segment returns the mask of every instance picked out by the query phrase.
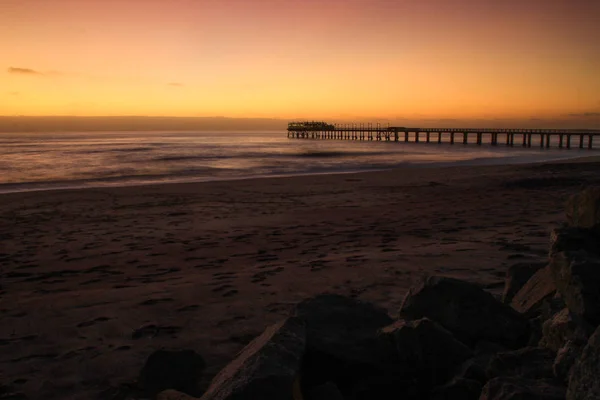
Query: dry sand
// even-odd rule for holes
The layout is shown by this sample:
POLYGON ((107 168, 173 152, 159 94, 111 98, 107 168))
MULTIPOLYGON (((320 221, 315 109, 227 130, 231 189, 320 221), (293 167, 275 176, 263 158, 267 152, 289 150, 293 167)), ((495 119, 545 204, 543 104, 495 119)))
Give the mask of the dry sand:
POLYGON ((403 169, 383 172, 151 186, 20 193, 0 195, 0 383, 10 385, 34 399, 77 399, 110 398, 107 388, 134 381, 147 355, 159 348, 193 348, 205 357, 209 366, 203 385, 249 341, 286 313, 295 302, 320 292, 336 292, 375 302, 396 313, 408 287, 423 273, 444 274, 477 282, 496 293, 501 292, 506 267, 517 262, 545 260, 551 227, 563 222, 563 201, 585 183, 600 183, 599 165, 588 162, 539 165, 403 169))

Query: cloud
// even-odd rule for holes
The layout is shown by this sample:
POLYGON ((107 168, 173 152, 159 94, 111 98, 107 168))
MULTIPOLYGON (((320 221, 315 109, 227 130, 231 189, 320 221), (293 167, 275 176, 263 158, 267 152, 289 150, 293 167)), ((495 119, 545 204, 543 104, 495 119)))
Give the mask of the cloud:
POLYGON ((177 87, 183 87, 184 85, 184 84, 176 82, 175 82, 168 83, 168 86, 177 87))
POLYGON ((12 74, 31 75, 44 75, 44 74, 38 71, 29 68, 13 67, 8 67, 7 72, 12 74))
POLYGON ((596 118, 600 117, 600 112, 586 112, 582 113, 577 113, 569 114, 570 117, 583 118, 596 118))

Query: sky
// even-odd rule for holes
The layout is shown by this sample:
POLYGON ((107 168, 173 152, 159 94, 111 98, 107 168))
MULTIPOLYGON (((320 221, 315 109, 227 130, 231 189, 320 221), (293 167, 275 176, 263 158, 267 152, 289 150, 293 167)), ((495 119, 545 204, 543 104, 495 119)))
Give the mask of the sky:
POLYGON ((139 0, 0 0, 0 115, 153 116, 348 119, 406 118, 441 119, 537 119, 570 118, 600 126, 600 0, 139 0))

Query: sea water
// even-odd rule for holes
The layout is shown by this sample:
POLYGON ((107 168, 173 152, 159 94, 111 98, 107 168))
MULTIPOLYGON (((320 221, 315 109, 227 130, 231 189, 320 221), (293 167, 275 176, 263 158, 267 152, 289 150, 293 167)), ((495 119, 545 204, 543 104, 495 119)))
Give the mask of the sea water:
POLYGON ((423 143, 425 134, 421 134, 421 143, 414 143, 378 141, 289 139, 285 132, 187 132, 80 132, 58 133, 0 133, 0 193, 35 190, 220 180, 307 174, 338 173, 390 169, 402 166, 422 167, 465 164, 476 165, 528 163, 579 157, 592 154, 589 150, 549 148, 544 150, 538 146, 523 149, 516 138, 514 147, 506 147, 500 134, 498 146, 468 144, 462 145, 462 135, 457 135, 457 143, 450 145, 447 138, 443 138, 444 143, 438 144, 436 135, 432 135, 432 143, 423 143))

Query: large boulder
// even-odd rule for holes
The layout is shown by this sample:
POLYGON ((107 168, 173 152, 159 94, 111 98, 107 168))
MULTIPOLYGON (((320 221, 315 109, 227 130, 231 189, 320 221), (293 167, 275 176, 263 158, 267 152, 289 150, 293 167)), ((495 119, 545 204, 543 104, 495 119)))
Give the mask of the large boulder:
POLYGON ((567 393, 567 400, 593 400, 600 399, 600 327, 598 327, 584 348, 580 358, 575 362, 570 371, 569 381, 567 393))
POLYGON ((421 384, 441 384, 447 381, 458 366, 473 356, 472 350, 453 336, 450 332, 435 322, 426 318, 414 321, 399 321, 381 330, 381 336, 393 343, 397 350, 400 361, 418 374, 417 378, 421 384))
POLYGON ((181 392, 172 389, 168 389, 159 393, 156 397, 156 400, 198 400, 198 398, 197 397, 193 397, 181 392))
POLYGON ((517 293, 538 270, 546 266, 548 262, 522 262, 510 266, 506 271, 504 291, 502 297, 502 302, 509 304, 517 293))
POLYGON ((541 308, 545 300, 553 297, 556 291, 556 286, 551 271, 548 266, 540 269, 532 275, 532 276, 522 288, 516 293, 511 302, 511 307, 520 313, 533 317, 540 313, 541 308))
POLYGON ((344 400, 344 398, 335 384, 331 382, 326 382, 326 383, 315 387, 303 394, 303 400, 344 400))
POLYGON ((448 277, 438 276, 430 276, 420 281, 418 285, 410 289, 403 301, 400 312, 401 318, 412 319, 417 319, 426 317, 439 323, 454 334, 460 340, 469 345, 473 344, 480 340, 488 340, 505 344, 512 347, 518 347, 527 341, 528 333, 528 324, 525 317, 501 302, 475 284, 448 277))
POLYGON ((551 233, 551 244, 549 254, 551 256, 556 253, 567 251, 571 251, 584 250, 590 253, 596 253, 600 252, 600 227, 593 229, 580 228, 576 227, 563 226, 553 229, 551 233))
POLYGON ((535 347, 526 347, 518 350, 496 354, 490 361, 487 370, 487 374, 490 379, 502 376, 507 377, 518 377, 535 379, 544 378, 552 378, 554 375, 552 367, 555 357, 555 352, 545 348, 535 347))
POLYGON ((167 389, 172 389, 192 395, 199 395, 197 384, 206 365, 204 359, 193 350, 182 350, 178 351, 158 350, 151 354, 148 358, 139 375, 138 382, 140 386, 148 396, 153 397, 160 392, 167 389))
POLYGON ((376 306, 370 303, 339 295, 331 294, 322 294, 298 303, 292 314, 306 322, 307 346, 307 351, 318 351, 349 362, 370 363, 377 364, 387 357, 387 348, 382 347, 382 343, 378 336, 378 330, 394 322, 385 309, 376 306))
POLYGON ((262 334, 247 345, 212 381, 202 400, 228 400, 251 399, 274 400, 292 400, 294 391, 297 384, 306 345, 306 331, 304 321, 298 318, 291 317, 268 328, 262 334))
MULTIPOLYGON (((392 345, 378 336, 378 331, 393 322, 386 310, 369 303, 351 298, 333 294, 324 294, 299 302, 292 314, 306 323, 306 352, 303 362, 302 382, 304 391, 308 391, 331 380, 345 397, 364 398, 377 398, 376 390, 390 390, 390 387, 399 387, 402 378, 397 355, 392 345)), ((410 385, 413 381, 406 379, 402 385, 410 385)))
POLYGON ((570 373, 572 367, 579 358, 586 344, 576 339, 574 340, 568 340, 564 345, 564 346, 557 351, 556 357, 552 367, 553 368, 554 376, 561 381, 566 383, 568 381, 570 373))
POLYGON ((429 395, 428 399, 433 400, 453 400, 457 399, 466 400, 478 400, 482 389, 482 385, 479 381, 460 378, 456 378, 443 385, 432 390, 431 394, 429 395))
POLYGON ((556 384, 555 382, 548 380, 537 380, 515 377, 498 377, 489 381, 483 388, 479 400, 565 400, 565 388, 556 384))
POLYGON ((587 323, 577 316, 572 313, 568 308, 564 308, 542 324, 542 337, 538 345, 557 351, 565 345, 568 340, 583 340, 587 341, 593 330, 587 323))
POLYGON ((585 228, 591 228, 600 224, 600 187, 596 186, 597 187, 590 187, 570 197, 567 202, 566 207, 566 216, 570 225, 585 228))
POLYGON ((600 323, 600 256, 589 253, 583 250, 578 251, 562 252, 553 254, 551 258, 550 266, 556 285, 557 289, 569 310, 575 315, 581 317, 596 326, 600 323))

